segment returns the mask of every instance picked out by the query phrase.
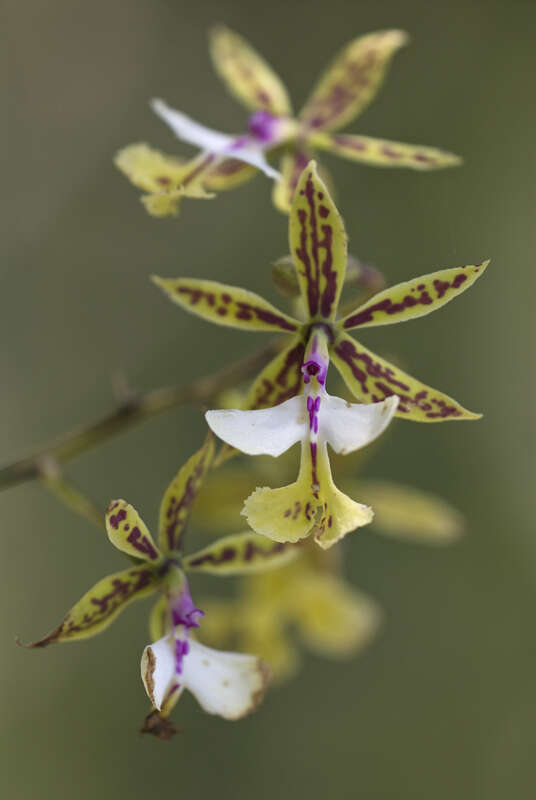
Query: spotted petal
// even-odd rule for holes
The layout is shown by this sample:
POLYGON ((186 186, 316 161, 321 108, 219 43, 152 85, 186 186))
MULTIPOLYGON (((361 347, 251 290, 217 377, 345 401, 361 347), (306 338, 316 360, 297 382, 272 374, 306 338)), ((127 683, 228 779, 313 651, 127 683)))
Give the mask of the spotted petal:
POLYGON ((130 556, 147 560, 156 560, 161 556, 153 541, 150 532, 134 507, 122 499, 111 501, 105 516, 106 527, 109 539, 118 549, 130 556))
POLYGON ((210 33, 210 51, 215 69, 233 94, 243 103, 251 109, 264 109, 276 115, 286 115, 291 113, 291 104, 286 90, 280 79, 262 57, 240 36, 228 28, 221 25, 214 28, 210 33))
POLYGON ((348 330, 358 327, 368 327, 391 324, 421 317, 441 307, 470 287, 484 273, 489 261, 480 264, 442 270, 407 281, 388 288, 377 294, 367 302, 350 313, 340 323, 344 329, 348 330))
POLYGON ((281 566, 296 557, 297 549, 290 545, 279 542, 275 543, 263 537, 250 532, 223 537, 200 551, 186 557, 183 562, 185 569, 199 571, 216 575, 239 575, 260 572, 281 566))
POLYGON ((346 46, 320 80, 300 115, 305 124, 313 128, 320 128, 331 130, 342 127, 363 111, 373 99, 381 85, 392 57, 397 50, 407 42, 408 36, 401 30, 385 30, 358 37, 346 46))
POLYGON ((251 165, 237 159, 231 158, 225 158, 208 171, 204 179, 204 183, 209 190, 219 192, 234 189, 252 179, 258 174, 258 170, 251 165))
POLYGON ((305 348, 301 337, 296 337, 276 357, 272 359, 256 378, 248 392, 245 407, 249 409, 257 409, 271 407, 279 404, 302 392, 303 384, 303 378, 301 369, 305 348))
POLYGON ((306 435, 307 427, 304 396, 300 395, 292 398, 274 407, 257 410, 212 410, 207 412, 205 416, 209 426, 216 435, 228 444, 250 455, 265 454, 278 457, 306 435))
POLYGON ((421 422, 438 422, 448 420, 461 420, 478 419, 481 415, 468 411, 451 398, 412 377, 367 349, 342 331, 337 338, 331 350, 331 360, 340 373, 349 389, 360 402, 369 403, 377 402, 396 394, 399 398, 397 416, 421 422))
POLYGON ((171 300, 187 310, 212 322, 226 326, 250 330, 295 332, 301 327, 300 323, 280 311, 260 296, 239 287, 235 287, 212 281, 189 278, 165 279, 153 275, 153 280, 168 296, 171 300))
POLYGON ((318 176, 315 163, 313 160, 303 172, 294 195, 289 222, 289 232, 290 250, 296 265, 302 295, 311 320, 333 320, 336 314, 340 294, 345 278, 347 255, 347 239, 342 220, 324 184, 318 176))
POLYGON ((375 166, 396 167, 405 167, 423 171, 459 165, 462 161, 460 157, 448 152, 435 148, 419 145, 412 145, 399 142, 351 134, 331 134, 327 132, 319 131, 311 135, 309 142, 311 146, 321 148, 341 157, 375 166))
POLYGON ((100 581, 82 597, 69 612, 61 624, 44 638, 27 646, 34 647, 43 647, 53 643, 78 640, 92 637, 107 628, 124 609, 133 601, 153 593, 161 582, 163 577, 160 571, 147 564, 142 564, 133 568, 110 575, 100 581))
POLYGON ((198 492, 211 465, 214 453, 214 445, 213 438, 209 434, 200 450, 190 457, 180 470, 167 489, 161 503, 159 517, 159 541, 161 549, 165 552, 181 550, 184 530, 193 504, 198 492))

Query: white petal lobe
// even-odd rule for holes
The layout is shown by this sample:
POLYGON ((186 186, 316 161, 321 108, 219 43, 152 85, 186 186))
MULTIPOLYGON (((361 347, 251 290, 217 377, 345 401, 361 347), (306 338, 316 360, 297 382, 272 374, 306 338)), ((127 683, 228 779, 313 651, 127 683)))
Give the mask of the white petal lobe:
POLYGON ((343 454, 349 453, 367 445, 379 436, 386 428, 394 416, 399 400, 398 396, 394 395, 381 402, 369 404, 351 404, 338 397, 327 397, 322 402, 320 423, 323 437, 331 446, 335 452, 343 454))
POLYGON ((174 640, 172 636, 166 636, 144 649, 141 661, 141 676, 147 693, 153 705, 160 710, 167 694, 175 680, 175 667, 174 640))
POLYGON ((294 444, 304 438, 307 432, 307 421, 304 395, 298 395, 272 408, 257 410, 216 410, 208 411, 205 416, 209 426, 216 435, 230 445, 250 455, 268 454, 275 457, 281 455, 294 444))
POLYGON ((230 720, 239 719, 255 709, 261 700, 269 679, 268 667, 258 658, 251 655, 218 651, 191 640, 190 651, 184 661, 184 668, 182 678, 185 686, 196 698, 201 706, 207 713, 216 714, 230 720))

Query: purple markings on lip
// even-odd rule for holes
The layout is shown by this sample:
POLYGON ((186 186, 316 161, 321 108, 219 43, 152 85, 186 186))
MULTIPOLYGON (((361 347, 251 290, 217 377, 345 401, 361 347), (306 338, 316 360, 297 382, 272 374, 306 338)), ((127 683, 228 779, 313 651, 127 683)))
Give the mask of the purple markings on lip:
POLYGON ((310 429, 314 434, 318 434, 318 428, 319 424, 318 419, 318 413, 320 408, 321 400, 319 396, 315 398, 309 396, 307 399, 307 408, 309 415, 309 425, 310 429))
POLYGON ((188 654, 189 650, 189 642, 185 639, 176 639, 175 642, 175 671, 178 675, 182 674, 184 657, 188 654))

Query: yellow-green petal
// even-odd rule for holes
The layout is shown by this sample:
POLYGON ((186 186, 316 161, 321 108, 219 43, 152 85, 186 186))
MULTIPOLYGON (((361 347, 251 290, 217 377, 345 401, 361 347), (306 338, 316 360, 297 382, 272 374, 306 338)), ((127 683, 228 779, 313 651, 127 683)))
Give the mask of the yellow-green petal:
POLYGON ((489 261, 479 264, 441 270, 390 287, 373 296, 370 300, 347 315, 340 323, 346 331, 358 327, 369 327, 396 323, 424 316, 441 307, 472 286, 475 281, 484 273, 489 261))
POLYGON ((163 552, 180 551, 182 546, 182 537, 193 504, 199 490, 212 463, 214 452, 213 436, 209 432, 202 447, 193 455, 186 462, 172 481, 165 492, 161 503, 159 515, 159 543, 163 552))
POLYGON ((263 571, 281 566, 297 556, 297 548, 291 545, 279 542, 274 542, 262 536, 249 532, 222 537, 200 551, 186 557, 183 561, 184 569, 219 575, 240 575, 263 571))
POLYGON ((461 157, 440 149, 422 145, 416 145, 352 134, 332 134, 322 131, 312 133, 308 140, 310 146, 321 148, 341 157, 375 166, 388 167, 404 167, 423 171, 460 165, 462 161, 461 157))
POLYGON ((308 647, 322 654, 334 657, 346 657, 357 652, 368 645, 378 630, 382 617, 381 609, 374 601, 349 586, 336 575, 310 570, 299 577, 294 584, 295 619, 300 635, 308 647))
POLYGON ((331 350, 331 360, 341 375, 349 389, 360 402, 368 403, 377 402, 393 395, 398 395, 400 399, 396 414, 397 416, 420 422, 440 422, 448 420, 470 420, 479 419, 481 415, 470 412, 449 396, 419 381, 366 348, 344 332, 340 332, 335 341, 331 350))
POLYGON ((347 239, 342 220, 323 182, 318 175, 314 160, 306 168, 302 174, 295 192, 289 219, 289 236, 290 250, 296 265, 302 295, 311 320, 334 320, 336 313, 340 294, 345 278, 347 255, 347 239))
POLYGON ((211 30, 209 39, 211 56, 216 70, 233 95, 251 109, 264 109, 276 115, 286 115, 291 113, 291 104, 286 89, 278 76, 261 56, 239 35, 223 25, 219 25, 211 30))
POLYGON ((135 508, 122 499, 111 501, 105 516, 106 528, 110 541, 121 551, 132 557, 155 561, 161 556, 147 527, 139 515, 135 508))
POLYGON ((373 99, 381 85, 392 57, 397 50, 408 41, 407 34, 399 30, 384 30, 357 37, 344 48, 321 78, 307 103, 301 112, 300 117, 307 126, 331 130, 342 127, 364 110, 373 99))
MULTIPOLYGON (((416 488, 378 480, 359 481, 359 490, 364 499, 375 508, 374 529, 387 536, 406 541, 425 544, 448 544, 460 537, 464 524, 462 516, 443 499, 433 494, 416 488)), ((351 491, 351 482, 345 482, 345 488, 351 491)))
POLYGON ((305 346, 301 337, 295 337, 290 342, 281 352, 270 361, 257 377, 249 390, 244 409, 261 409, 275 406, 302 392, 303 386, 303 377, 301 369, 305 350, 305 346))
POLYGON ((255 177, 258 173, 258 169, 250 164, 234 159, 224 159, 209 171, 204 178, 203 182, 207 189, 217 192, 230 190, 238 187, 255 177))
POLYGON ((286 151, 281 158, 279 170, 281 174, 280 180, 274 183, 272 198, 274 204, 276 208, 285 214, 289 214, 291 209, 293 197, 299 180, 302 173, 309 163, 311 159, 311 152, 300 143, 296 143, 295 147, 286 151))
POLYGON ((53 643, 78 640, 92 637, 107 628, 124 609, 133 601, 144 597, 154 592, 162 581, 162 576, 156 568, 144 563, 138 566, 107 576, 93 586, 69 612, 61 624, 45 637, 28 645, 30 647, 43 647, 53 643))
POLYGON ((189 278, 166 279, 154 276, 153 280, 167 295, 171 300, 186 310, 212 322, 225 326, 248 330, 296 332, 300 326, 299 323, 256 294, 239 287, 235 287, 212 281, 189 278))

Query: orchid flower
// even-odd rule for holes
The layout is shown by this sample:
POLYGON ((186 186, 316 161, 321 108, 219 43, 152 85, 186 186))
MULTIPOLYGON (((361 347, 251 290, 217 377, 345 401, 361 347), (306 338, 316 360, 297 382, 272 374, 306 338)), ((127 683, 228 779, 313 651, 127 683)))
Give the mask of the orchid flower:
MULTIPOLYGON (((407 34, 399 30, 383 30, 355 38, 342 50, 318 82, 302 111, 294 119, 289 94, 278 76, 261 56, 240 36, 222 25, 210 31, 210 50, 215 69, 234 96, 252 111, 247 123, 247 132, 233 137, 205 127, 159 101, 153 103, 154 110, 167 122, 179 138, 203 150, 202 159, 193 166, 199 187, 217 191, 233 188, 254 176, 258 168, 276 180, 272 199, 279 210, 288 213, 299 177, 317 148, 357 162, 377 166, 407 167, 422 171, 457 165, 462 161, 459 157, 438 149, 348 133, 334 133, 365 110, 381 87, 392 57, 408 40, 407 34), (265 157, 273 154, 280 154, 280 174, 269 167, 265 157)), ((165 166, 166 157, 154 151, 164 161, 160 179, 174 181, 173 161, 169 176, 165 166)), ((121 153, 116 163, 122 170, 121 153)), ((148 209, 159 202, 148 201, 148 209)), ((166 204, 160 201, 160 210, 166 204)), ((171 207, 168 213, 177 213, 171 207)), ((128 169, 123 169, 131 179, 128 169)))
POLYGON ((351 499, 336 488, 332 478, 327 447, 328 443, 337 453, 349 453, 367 445, 381 434, 393 417, 398 403, 397 395, 369 405, 347 403, 340 398, 328 396, 325 386, 329 361, 328 338, 323 328, 317 327, 311 335, 302 368, 305 382, 305 392, 269 409, 208 411, 205 416, 211 429, 226 443, 250 455, 266 454, 278 457, 297 442, 301 442, 301 458, 299 474, 295 482, 279 489, 259 488, 245 501, 243 512, 254 531, 280 542, 295 542, 314 532, 315 540, 324 548, 330 547, 349 532, 371 522, 373 515, 372 509, 351 499))
MULTIPOLYGON (((45 637, 28 645, 34 648, 92 637, 107 628, 129 604, 158 591, 161 595, 151 614, 151 633, 156 642, 145 649, 142 661, 143 684, 161 719, 165 719, 185 687, 189 688, 206 711, 235 719, 254 709, 262 697, 267 681, 266 667, 256 657, 206 651, 191 638, 190 630, 199 626, 203 612, 193 604, 185 572, 202 572, 215 575, 240 575, 287 562, 296 555, 291 548, 270 542, 249 532, 226 536, 193 554, 183 555, 185 529, 193 503, 213 459, 214 445, 210 435, 201 449, 186 462, 164 493, 160 509, 158 546, 134 507, 123 500, 112 500, 104 517, 109 540, 135 563, 127 569, 107 576, 94 585, 69 612, 61 624, 45 637), (167 680, 167 664, 165 654, 169 649, 174 655, 173 681, 167 680)), ((167 729, 163 721, 153 732, 161 734, 167 729)))
POLYGON ((399 397, 396 415, 419 422, 478 419, 480 415, 472 413, 448 396, 417 380, 355 341, 347 332, 357 328, 368 328, 416 319, 440 308, 471 286, 483 273, 488 263, 440 270, 385 289, 339 320, 337 316, 340 294, 345 278, 347 259, 347 240, 342 220, 324 184, 317 174, 315 162, 311 162, 303 172, 293 199, 289 220, 289 242, 306 319, 301 321, 281 311, 260 296, 241 288, 195 278, 153 278, 171 300, 186 310, 217 324, 246 330, 290 334, 291 340, 264 369, 253 383, 245 408, 254 409, 273 407, 301 393, 304 385, 301 368, 307 344, 314 332, 321 331, 332 362, 357 400, 363 403, 374 403, 395 395, 399 397))
POLYGON ((207 612, 207 623, 200 632, 203 641, 215 647, 236 647, 241 651, 259 654, 270 666, 274 679, 280 682, 292 677, 299 665, 301 644, 320 655, 332 658, 346 658, 354 655, 369 644, 381 624, 382 612, 374 601, 352 587, 343 579, 337 552, 333 550, 327 552, 302 545, 298 556, 291 564, 253 576, 243 578, 238 596, 232 599, 204 599, 203 604, 207 612))

